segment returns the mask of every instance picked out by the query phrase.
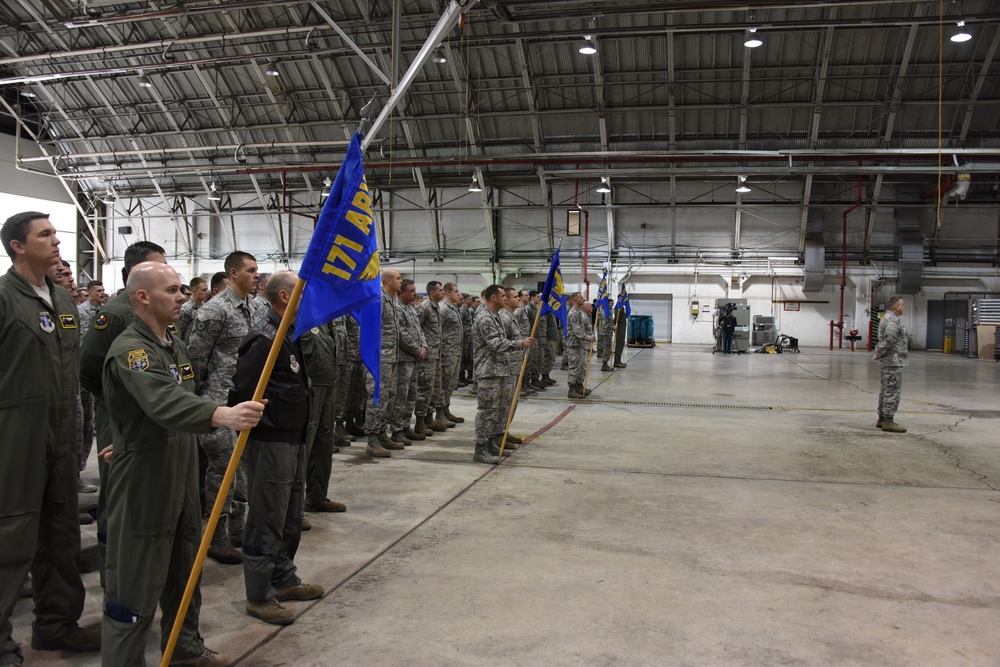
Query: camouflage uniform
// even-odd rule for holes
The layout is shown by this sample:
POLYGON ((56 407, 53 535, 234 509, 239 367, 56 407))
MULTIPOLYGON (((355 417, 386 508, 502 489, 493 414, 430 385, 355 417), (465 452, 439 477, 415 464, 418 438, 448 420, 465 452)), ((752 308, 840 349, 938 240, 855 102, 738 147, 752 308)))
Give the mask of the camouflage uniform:
POLYGON ((96 316, 102 305, 96 305, 89 299, 78 307, 79 316, 80 332, 81 339, 86 336, 94 317, 96 316))
POLYGON ((907 333, 899 317, 889 310, 883 317, 879 325, 878 336, 879 342, 874 350, 881 368, 881 383, 878 407, 879 418, 885 421, 892 422, 900 401, 902 380, 902 368, 908 364, 907 333))
MULTIPOLYGON (((527 353, 529 359, 526 373, 526 377, 531 379, 537 383, 538 378, 543 374, 541 370, 542 346, 547 344, 547 340, 542 331, 543 327, 540 321, 539 325, 536 329, 535 336, 537 340, 535 346, 529 349, 527 353)), ((525 336, 529 336, 534 325, 537 315, 538 306, 530 302, 523 308, 525 317, 527 324, 527 330, 522 325, 521 329, 525 336)))
MULTIPOLYGON (((267 311, 261 308, 251 296, 242 301, 228 285, 227 287, 198 310, 188 337, 188 352, 200 386, 198 394, 225 404, 232 386, 232 377, 235 372, 239 347, 253 325, 265 316, 267 311)), ((205 484, 206 507, 213 507, 235 446, 236 434, 232 430, 221 427, 210 433, 198 435, 199 443, 206 455, 208 462, 205 484)), ((227 533, 238 538, 244 527, 247 497, 247 481, 245 467, 241 462, 221 514, 213 543, 228 543, 227 533)))
POLYGON ((417 309, 420 323, 427 345, 427 355, 424 361, 419 365, 418 396, 416 407, 416 415, 431 417, 434 409, 440 400, 441 392, 441 324, 440 305, 443 301, 438 304, 433 303, 432 299, 428 298, 417 309))
MULTIPOLYGON (((508 360, 510 373, 507 377, 507 392, 505 404, 508 410, 513 400, 518 378, 520 374, 524 351, 520 346, 509 351, 508 360)), ((522 338, 514 313, 502 308, 499 314, 504 327, 504 332, 507 340, 518 341, 522 338)))
POLYGON ((457 307, 443 300, 439 305, 442 338, 441 343, 441 388, 440 401, 434 406, 438 409, 449 411, 452 393, 457 389, 463 342, 463 326, 457 307))
POLYGON ((606 362, 612 357, 612 341, 614 329, 614 314, 605 317, 603 307, 598 307, 598 324, 597 328, 598 338, 598 354, 602 361, 606 362))
POLYGON ((205 303, 198 304, 193 300, 189 300, 184 303, 175 326, 176 326, 179 335, 183 340, 188 340, 192 323, 198 311, 205 303))
POLYGON ((558 322, 552 313, 547 313, 542 315, 539 325, 538 336, 541 348, 540 365, 542 375, 547 376, 550 374, 554 365, 555 351, 555 344, 560 335, 560 327, 558 322))
POLYGON ((460 379, 471 382, 472 376, 473 357, 472 352, 472 329, 475 311, 472 307, 468 307, 463 304, 459 309, 459 313, 462 321, 463 330, 462 351, 460 374, 460 379))
POLYGON ((582 385, 585 377, 586 354, 590 343, 591 330, 588 318, 580 308, 572 307, 567 314, 567 335, 565 339, 565 353, 569 368, 568 385, 582 385))
POLYGON ((402 321, 399 336, 400 341, 396 372, 396 404, 390 425, 390 429, 393 434, 402 431, 410 425, 410 419, 414 411, 417 399, 417 358, 422 348, 427 346, 420 325, 417 310, 414 306, 401 304, 402 321))
POLYGON ((341 411, 341 419, 361 424, 364 420, 364 408, 367 395, 365 385, 366 372, 364 366, 359 357, 359 349, 360 331, 358 323, 352 315, 343 315, 343 320, 346 348, 344 358, 344 368, 341 375, 342 380, 338 385, 338 391, 337 404, 341 411))
POLYGON ((474 373, 478 383, 476 426, 476 445, 485 445, 495 436, 503 433, 505 425, 504 417, 506 408, 510 406, 510 400, 507 396, 507 386, 511 365, 510 360, 512 352, 521 348, 521 340, 511 340, 507 337, 500 313, 493 313, 488 306, 484 305, 477 309, 473 330, 474 373))
MULTIPOLYGON (((95 432, 95 419, 93 394, 82 387, 79 393, 78 413, 80 417, 77 432, 78 466, 79 472, 83 472, 92 449, 95 432)), ((88 299, 85 303, 81 304, 78 308, 79 313, 80 337, 82 341, 89 330, 91 324, 101 307, 88 299)))
POLYGON ((395 408, 396 378, 396 370, 401 329, 403 318, 402 305, 396 297, 388 295, 383 290, 382 297, 381 359, 380 370, 380 404, 375 406, 374 399, 375 381, 371 373, 366 372, 366 386, 368 398, 366 407, 365 430, 368 435, 384 433, 395 408))

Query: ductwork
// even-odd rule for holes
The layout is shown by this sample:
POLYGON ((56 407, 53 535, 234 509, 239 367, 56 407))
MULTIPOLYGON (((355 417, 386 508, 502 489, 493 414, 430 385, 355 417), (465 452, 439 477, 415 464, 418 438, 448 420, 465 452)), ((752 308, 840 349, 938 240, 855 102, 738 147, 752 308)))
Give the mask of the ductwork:
POLYGON ((965 199, 971 187, 971 174, 967 173, 961 173, 957 175, 956 180, 952 186, 943 196, 943 200, 946 201, 952 197, 956 197, 960 199, 965 199))
POLYGON ((804 250, 804 277, 803 292, 819 292, 823 290, 825 269, 825 244, 823 234, 823 225, 824 217, 822 208, 816 206, 822 199, 822 187, 814 185, 811 190, 810 199, 811 206, 807 214, 804 250))
MULTIPOLYGON (((897 208, 895 211, 897 231, 899 239, 899 276, 897 282, 897 293, 902 294, 914 294, 920 290, 923 276, 924 236, 920 229, 920 210, 911 208, 897 208)), ((898 191, 898 200, 904 202, 919 199, 919 188, 915 186, 899 186, 898 191)), ((968 184, 964 189, 967 193, 968 184)))

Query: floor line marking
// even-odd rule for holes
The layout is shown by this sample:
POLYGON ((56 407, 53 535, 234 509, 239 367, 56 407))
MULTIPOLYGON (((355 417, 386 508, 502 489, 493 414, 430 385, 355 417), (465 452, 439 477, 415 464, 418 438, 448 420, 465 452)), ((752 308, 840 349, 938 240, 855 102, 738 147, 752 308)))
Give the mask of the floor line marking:
POLYGON ((537 431, 524 438, 521 444, 514 449, 516 450, 525 447, 533 441, 539 436, 545 433, 557 424, 571 412, 575 409, 576 405, 571 405, 546 425, 537 431))

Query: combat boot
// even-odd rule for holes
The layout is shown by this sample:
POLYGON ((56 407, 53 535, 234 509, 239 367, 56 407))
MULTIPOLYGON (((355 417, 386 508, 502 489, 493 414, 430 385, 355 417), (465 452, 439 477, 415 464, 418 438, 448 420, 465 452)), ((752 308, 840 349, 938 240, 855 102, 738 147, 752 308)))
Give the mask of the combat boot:
POLYGON ((453 415, 450 411, 450 407, 446 407, 444 410, 444 414, 447 419, 457 424, 460 424, 465 422, 464 418, 453 415))
MULTIPOLYGON (((499 438, 494 438, 489 441, 487 450, 489 455, 496 457, 501 455, 499 444, 499 438)), ((512 445, 508 442, 503 451, 503 456, 509 456, 516 447, 512 445)))
POLYGON ((393 433, 391 437, 392 441, 403 444, 405 446, 411 446, 412 442, 407 438, 405 436, 402 431, 398 431, 393 433))
POLYGON ((384 433, 380 432, 376 436, 383 449, 396 451, 404 449, 404 445, 400 442, 395 441, 384 433))
POLYGON ((591 394, 593 390, 587 389, 584 388, 583 385, 578 385, 578 392, 582 393, 585 398, 591 394))
POLYGON ((293 623, 295 619, 295 613, 283 606, 276 599, 272 599, 265 602, 255 602, 248 600, 246 602, 246 611, 249 616, 260 619, 266 623, 276 625, 289 625, 293 623))
POLYGON ((185 658, 177 658, 170 661, 170 667, 226 667, 232 664, 233 659, 223 654, 218 653, 206 647, 200 656, 185 658))
POLYGON ((882 421, 881 430, 885 432, 899 433, 903 433, 907 432, 907 429, 901 426, 896 423, 891 419, 886 419, 882 421))
POLYGON ((441 422, 448 428, 456 428, 457 423, 447 418, 445 409, 438 409, 436 412, 437 417, 437 421, 441 422))
POLYGON ((602 360, 602 364, 601 369, 602 372, 608 372, 613 370, 611 366, 610 367, 607 361, 608 360, 602 360))
POLYGON ((627 364, 624 363, 619 360, 616 360, 614 364, 614 368, 627 368, 627 364))
POLYGON ((578 385, 573 384, 569 386, 567 397, 571 399, 580 399, 584 398, 583 394, 579 393, 578 389, 578 385))
MULTIPOLYGON (((58 637, 49 639, 43 639, 33 636, 31 642, 32 649, 39 651, 67 651, 79 653, 100 651, 101 645, 101 628, 86 630, 75 625, 58 637)), ((4 663, 8 664, 22 664, 20 663, 4 663)))
POLYGON ((881 429, 884 422, 884 417, 880 414, 879 413, 877 420, 876 425, 875 425, 877 429, 881 429))
POLYGON ((499 459, 495 456, 489 453, 489 447, 488 443, 475 443, 475 451, 473 461, 479 463, 495 464, 499 463, 499 459))
POLYGON ((470 393, 474 395, 478 395, 478 384, 474 381, 471 386, 470 393))
POLYGON ((239 564, 243 562, 243 557, 241 553, 231 545, 227 529, 228 517, 220 517, 209 548, 206 555, 220 564, 239 564))
POLYGON ((345 431, 349 434, 355 436, 364 436, 365 434, 363 427, 358 425, 352 418, 348 418, 345 423, 345 431))
POLYGON ((355 441, 355 436, 348 434, 346 430, 344 421, 338 421, 336 426, 335 435, 337 439, 337 444, 340 445, 340 440, 345 440, 349 442, 355 441))
POLYGON ((415 425, 414 432, 425 437, 432 437, 434 432, 429 426, 425 416, 417 415, 415 419, 415 425))
MULTIPOLYGON (((522 444, 523 440, 517 436, 511 433, 507 433, 507 444, 513 444, 518 445, 522 444)), ((499 440, 502 436, 498 436, 499 440)))
POLYGON ((407 425, 402 432, 405 437, 411 441, 422 441, 426 439, 426 436, 421 433, 419 433, 412 429, 407 425))
POLYGON ((430 413, 424 417, 425 426, 434 432, 441 432, 446 431, 448 427, 445 423, 435 419, 433 413, 430 413))
POLYGON ((549 386, 553 386, 557 384, 555 380, 551 378, 549 374, 547 374, 541 379, 549 386))
POLYGON ((384 448, 383 448, 379 439, 378 435, 373 433, 368 435, 368 445, 366 449, 366 454, 373 457, 382 458, 386 458, 391 457, 391 453, 384 448))

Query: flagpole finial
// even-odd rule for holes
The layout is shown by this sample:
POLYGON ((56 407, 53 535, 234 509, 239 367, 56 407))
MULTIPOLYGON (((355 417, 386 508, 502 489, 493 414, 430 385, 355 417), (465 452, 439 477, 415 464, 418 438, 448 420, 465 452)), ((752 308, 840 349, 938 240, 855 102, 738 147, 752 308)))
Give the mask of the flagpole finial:
POLYGON ((369 101, 364 105, 360 111, 361 118, 358 126, 355 133, 363 136, 366 125, 371 121, 372 112, 378 95, 376 92, 369 101))

